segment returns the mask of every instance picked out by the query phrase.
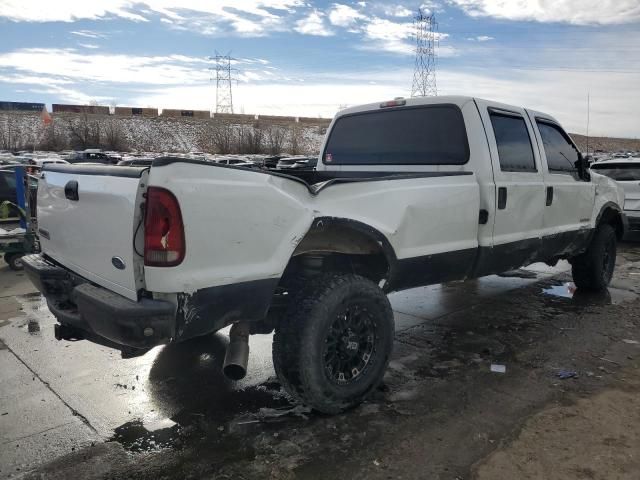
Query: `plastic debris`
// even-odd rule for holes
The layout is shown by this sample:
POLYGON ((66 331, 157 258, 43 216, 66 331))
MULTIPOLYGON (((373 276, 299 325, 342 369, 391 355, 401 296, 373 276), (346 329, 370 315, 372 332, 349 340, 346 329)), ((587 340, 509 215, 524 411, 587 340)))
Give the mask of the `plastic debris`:
POLYGON ((561 370, 556 373, 557 377, 563 380, 566 379, 573 378, 577 378, 578 376, 577 372, 575 371, 565 370, 561 370))
POLYGON ((640 344, 640 342, 635 340, 628 339, 624 339, 621 341, 627 344, 637 345, 640 344))
POLYGON ((491 364, 490 369, 491 372, 498 373, 506 373, 506 366, 501 364, 491 364))

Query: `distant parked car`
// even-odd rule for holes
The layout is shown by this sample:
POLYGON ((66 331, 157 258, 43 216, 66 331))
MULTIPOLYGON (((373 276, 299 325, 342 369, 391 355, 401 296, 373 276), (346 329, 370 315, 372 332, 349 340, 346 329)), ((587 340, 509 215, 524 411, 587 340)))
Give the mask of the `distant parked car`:
POLYGON ((88 149, 80 152, 75 152, 69 155, 66 159, 69 163, 74 163, 88 162, 106 164, 112 164, 116 163, 112 161, 108 155, 98 150, 92 149, 88 149))
POLYGON ((238 167, 243 167, 252 168, 256 166, 256 164, 252 162, 243 159, 233 158, 222 158, 216 160, 216 163, 221 164, 238 167))
POLYGON ((625 195, 624 210, 629 222, 629 234, 640 234, 640 158, 635 158, 631 158, 601 161, 591 165, 591 171, 600 174, 604 175, 616 181, 620 187, 624 189, 625 195))
POLYGON ((277 164, 277 169, 295 169, 314 168, 317 164, 317 158, 313 157, 294 156, 292 157, 285 157, 280 159, 277 164))
POLYGON ((34 166, 41 167, 48 164, 69 164, 69 162, 63 159, 57 158, 32 158, 29 162, 29 164, 34 166))
POLYGON ((153 158, 133 158, 129 159, 122 160, 117 163, 118 166, 128 166, 132 167, 145 166, 150 166, 153 162, 153 158))

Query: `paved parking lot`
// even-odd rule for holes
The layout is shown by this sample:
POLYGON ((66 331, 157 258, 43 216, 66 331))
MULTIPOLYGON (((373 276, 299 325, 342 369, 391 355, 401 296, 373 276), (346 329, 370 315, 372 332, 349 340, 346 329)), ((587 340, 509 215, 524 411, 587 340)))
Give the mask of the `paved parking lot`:
MULTIPOLYGON (((554 268, 538 265, 502 276, 415 289, 391 295, 397 330, 394 356, 383 386, 366 404, 340 416, 325 417, 291 404, 275 379, 270 357, 271 335, 252 336, 248 377, 236 383, 225 380, 219 370, 227 340, 223 333, 157 349, 140 358, 122 360, 117 352, 85 342, 57 342, 53 336, 54 319, 23 275, 0 269, 0 477, 44 474, 49 478, 152 478, 179 476, 226 478, 407 478, 553 478, 588 478, 589 471, 598 477, 604 467, 624 478, 624 468, 640 468, 637 457, 624 457, 625 452, 639 451, 638 423, 626 428, 617 424, 618 436, 604 431, 615 422, 599 426, 610 442, 581 445, 580 436, 552 439, 569 459, 574 450, 592 448, 603 460, 585 470, 584 477, 569 460, 534 452, 547 421, 558 425, 571 416, 559 409, 570 408, 614 416, 627 406, 629 423, 639 411, 640 401, 628 401, 639 388, 640 329, 637 296, 640 291, 640 250, 633 244, 623 245, 615 281, 607 295, 592 296, 573 291, 566 263, 554 268), (492 373, 491 364, 504 366, 506 373, 492 373), (607 464, 608 453, 624 456, 607 464), (560 370, 576 375, 560 380, 560 370), (553 474, 534 476, 549 467, 553 474)), ((589 421, 574 428, 589 429, 589 421)))

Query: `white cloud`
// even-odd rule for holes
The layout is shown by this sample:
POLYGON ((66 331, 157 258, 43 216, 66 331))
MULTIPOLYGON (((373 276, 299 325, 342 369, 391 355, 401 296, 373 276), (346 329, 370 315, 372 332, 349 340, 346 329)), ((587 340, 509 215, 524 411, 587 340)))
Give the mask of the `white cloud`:
POLYGON ((330 23, 333 25, 341 27, 349 27, 355 24, 359 20, 367 18, 357 10, 347 5, 341 4, 334 4, 330 10, 328 15, 330 23))
POLYGON ((481 42, 485 42, 489 41, 494 40, 494 37, 483 35, 482 36, 470 37, 469 36, 468 40, 481 42))
POLYGON ((80 30, 76 31, 71 31, 70 33, 74 35, 93 39, 106 38, 106 35, 102 33, 97 32, 88 30, 80 30))
POLYGON ((388 16, 399 17, 406 17, 411 16, 416 13, 402 5, 384 5, 383 9, 384 13, 388 16))
MULTIPOLYGON (((415 52, 415 46, 413 38, 414 32, 414 27, 412 22, 404 22, 400 23, 385 19, 375 17, 363 27, 364 36, 368 43, 365 43, 358 48, 369 50, 383 50, 388 52, 406 55, 413 55, 415 52)), ((444 57, 449 57, 457 55, 457 51, 451 46, 439 46, 436 51, 437 55, 444 57)), ((433 37, 437 40, 447 39, 449 35, 444 33, 435 33, 433 37)))
POLYGON ((299 33, 307 35, 322 36, 330 36, 334 34, 325 24, 324 19, 324 14, 318 10, 314 10, 307 16, 297 21, 294 29, 299 33))
POLYGON ((54 49, 36 48, 19 50, 0 54, 0 73, 13 70, 33 75, 47 75, 52 78, 67 77, 103 82, 111 82, 123 84, 155 84, 159 85, 176 84, 188 84, 208 82, 210 76, 204 64, 210 63, 203 59, 179 55, 161 56, 134 56, 119 54, 91 54, 70 49, 54 49))
POLYGON ((640 2, 635 0, 494 0, 448 0, 448 2, 461 8, 468 14, 472 16, 488 16, 511 20, 549 22, 560 22, 580 25, 597 24, 614 24, 631 23, 640 21, 640 2))
POLYGON ((98 49, 100 48, 99 45, 87 43, 78 43, 79 46, 88 49, 98 49))
POLYGON ((60 0, 44 2, 17 0, 0 0, 0 16, 16 22, 71 22, 85 19, 96 20, 116 17, 141 22, 148 21, 150 15, 159 15, 162 21, 176 28, 192 28, 205 34, 219 34, 226 33, 223 27, 230 26, 233 31, 241 35, 250 36, 264 35, 268 30, 276 30, 284 28, 282 14, 292 13, 296 7, 304 6, 303 0, 165 0, 60 0))

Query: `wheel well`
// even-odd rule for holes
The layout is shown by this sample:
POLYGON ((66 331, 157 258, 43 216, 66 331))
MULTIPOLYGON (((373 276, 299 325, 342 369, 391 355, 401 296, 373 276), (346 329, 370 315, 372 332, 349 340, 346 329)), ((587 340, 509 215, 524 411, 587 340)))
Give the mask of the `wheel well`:
POLYGON ((292 278, 330 271, 358 274, 377 283, 388 278, 391 265, 390 257, 394 255, 389 252, 390 247, 383 242, 381 234, 357 222, 339 221, 328 219, 320 219, 316 221, 296 248, 285 270, 281 283, 285 284, 292 278))
POLYGON ((622 239, 624 232, 624 226, 621 215, 619 211, 611 207, 606 207, 603 211, 600 216, 598 223, 598 225, 605 224, 609 224, 615 229, 618 240, 622 239))

